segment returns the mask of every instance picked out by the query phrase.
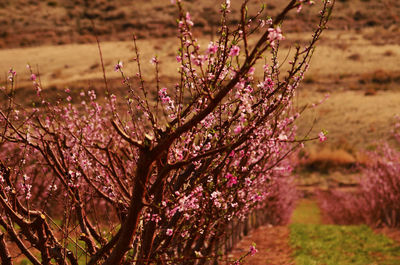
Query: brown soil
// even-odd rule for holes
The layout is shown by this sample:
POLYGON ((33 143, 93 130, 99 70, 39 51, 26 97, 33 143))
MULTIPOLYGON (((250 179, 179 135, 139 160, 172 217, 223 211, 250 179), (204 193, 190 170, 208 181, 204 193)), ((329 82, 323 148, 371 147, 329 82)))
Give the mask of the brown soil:
POLYGON ((248 252, 252 243, 256 243, 256 247, 259 253, 253 256, 248 256, 243 264, 256 265, 290 265, 295 263, 291 260, 292 251, 289 245, 289 226, 272 226, 268 225, 266 226, 262 226, 252 231, 250 235, 246 237, 241 241, 236 246, 229 256, 228 258, 237 259, 248 252))

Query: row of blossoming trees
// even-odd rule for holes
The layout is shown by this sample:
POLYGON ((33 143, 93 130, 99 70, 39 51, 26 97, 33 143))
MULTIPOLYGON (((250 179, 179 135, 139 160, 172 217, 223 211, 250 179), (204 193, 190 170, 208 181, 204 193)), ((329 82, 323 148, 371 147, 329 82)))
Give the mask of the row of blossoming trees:
POLYGON ((334 222, 340 224, 367 224, 376 227, 383 227, 400 228, 400 151, 397 149, 400 142, 400 120, 398 116, 392 130, 393 138, 397 141, 397 148, 385 142, 378 142, 376 150, 367 152, 368 158, 366 163, 361 166, 361 174, 360 183, 354 191, 348 192, 338 190, 320 191, 318 194, 319 201, 322 209, 329 218, 334 222))
MULTIPOLYGON (((295 196, 295 189, 289 174, 288 154, 306 138, 296 140, 293 122, 300 115, 292 105, 291 100, 307 68, 316 42, 325 28, 333 5, 330 1, 323 1, 319 24, 307 47, 297 47, 286 73, 281 73, 277 57, 280 43, 284 38, 280 26, 289 12, 313 1, 290 0, 280 14, 273 19, 264 17, 262 11, 253 16, 248 15, 245 0, 241 9, 241 21, 236 28, 228 27, 230 0, 221 5, 221 24, 218 41, 211 43, 205 51, 201 49, 191 32, 193 23, 189 14, 184 12, 182 2, 175 3, 179 9, 179 36, 181 43, 177 59, 180 64, 178 81, 174 87, 163 88, 158 81, 151 85, 144 82, 138 48, 136 54, 138 72, 134 78, 128 78, 120 61, 114 69, 122 73, 127 94, 124 106, 117 108, 117 98, 109 93, 104 103, 98 103, 94 91, 80 94, 81 104, 70 104, 71 97, 55 102, 46 100, 35 74, 31 71, 31 78, 42 104, 37 108, 20 108, 13 97, 16 73, 10 69, 10 84, 3 91, 9 101, 0 111, 1 134, 0 177, 0 256, 2 264, 13 264, 14 257, 22 256, 35 265, 44 264, 205 264, 219 254, 230 222, 243 221, 254 208, 264 208, 271 223, 287 222, 295 196), (251 46, 248 38, 255 33, 260 38, 251 46), (256 63, 260 59, 266 62, 264 66, 257 68, 256 63), (262 73, 261 81, 254 77, 257 71, 262 73), (151 92, 154 86, 158 92, 155 98, 151 92)), ((157 75, 159 60, 153 57, 157 75)))

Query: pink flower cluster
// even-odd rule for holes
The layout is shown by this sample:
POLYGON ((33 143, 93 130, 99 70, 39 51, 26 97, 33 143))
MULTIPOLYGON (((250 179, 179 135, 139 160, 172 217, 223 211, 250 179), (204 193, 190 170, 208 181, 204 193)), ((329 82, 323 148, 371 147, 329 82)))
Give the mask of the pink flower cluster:
POLYGON ((117 61, 119 62, 114 66, 114 71, 118 72, 122 70, 123 66, 123 63, 121 61, 117 61))
POLYGON ((8 72, 9 74, 8 79, 10 82, 14 82, 15 77, 16 75, 16 71, 13 70, 13 68, 10 68, 8 72))
POLYGON ((332 189, 328 191, 319 191, 318 196, 320 205, 323 211, 334 223, 343 224, 368 224, 372 226, 379 227, 383 226, 400 228, 400 222, 398 216, 400 216, 400 207, 399 203, 400 199, 400 152, 390 146, 386 143, 381 143, 379 147, 374 151, 368 153, 369 158, 367 163, 361 167, 361 175, 359 179, 359 184, 354 192, 343 191, 332 189))
POLYGON ((237 177, 232 175, 232 174, 229 173, 225 175, 225 177, 227 181, 227 187, 231 187, 236 184, 237 184, 237 177))
POLYGON ((253 245, 251 246, 250 247, 250 251, 249 251, 252 257, 253 256, 258 252, 258 251, 254 245, 253 245))
POLYGON ((229 55, 229 56, 234 57, 239 55, 240 51, 240 47, 236 45, 233 45, 230 50, 229 55))
POLYGON ((281 28, 278 26, 274 28, 269 28, 268 31, 269 32, 268 39, 270 43, 271 47, 275 47, 276 43, 277 42, 278 42, 285 39, 283 35, 282 34, 281 28))

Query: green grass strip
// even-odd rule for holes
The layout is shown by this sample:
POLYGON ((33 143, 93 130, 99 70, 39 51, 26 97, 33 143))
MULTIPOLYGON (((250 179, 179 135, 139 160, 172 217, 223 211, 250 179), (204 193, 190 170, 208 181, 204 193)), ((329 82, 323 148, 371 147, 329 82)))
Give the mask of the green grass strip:
POLYGON ((322 224, 320 210, 317 204, 314 200, 306 199, 301 199, 293 213, 291 220, 291 223, 312 224, 322 224))
POLYGON ((291 235, 290 236, 290 243, 294 251, 294 258, 297 265, 308 265, 319 264, 330 265, 353 264, 375 264, 379 265, 400 264, 400 246, 395 244, 394 242, 383 235, 377 235, 368 226, 345 226, 331 225, 309 224, 301 224, 297 223, 290 226, 291 235))
POLYGON ((314 200, 306 199, 302 199, 299 203, 292 217, 292 223, 290 226, 290 243, 294 253, 294 259, 297 265, 344 265, 348 264, 367 265, 391 265, 400 264, 400 246, 393 241, 383 235, 376 234, 366 225, 357 226, 322 225, 320 211, 318 206, 314 200))

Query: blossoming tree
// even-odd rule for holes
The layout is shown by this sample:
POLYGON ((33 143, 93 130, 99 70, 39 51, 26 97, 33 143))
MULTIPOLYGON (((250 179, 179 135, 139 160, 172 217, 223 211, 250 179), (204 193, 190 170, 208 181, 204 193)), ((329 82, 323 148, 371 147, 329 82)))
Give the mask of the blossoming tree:
MULTIPOLYGON (((16 249, 33 264, 204 264, 219 254, 229 224, 234 220, 243 220, 255 208, 265 208, 271 223, 287 222, 294 197, 294 186, 289 177, 290 165, 286 158, 290 152, 304 140, 295 137, 294 121, 300 115, 292 105, 291 100, 305 73, 315 45, 326 25, 333 6, 332 1, 323 1, 318 26, 307 47, 298 46, 286 73, 281 73, 278 58, 279 43, 284 39, 280 26, 289 12, 313 1, 290 0, 280 14, 273 19, 264 17, 261 11, 251 17, 247 12, 245 0, 242 6, 240 24, 234 28, 228 26, 230 0, 221 5, 221 23, 218 40, 201 49, 191 30, 194 23, 179 0, 176 4, 179 10, 178 26, 181 45, 178 52, 179 78, 175 86, 166 88, 156 81, 157 94, 154 98, 142 75, 139 51, 135 42, 138 71, 135 77, 128 78, 120 61, 114 68, 121 73, 128 92, 124 107, 117 109, 117 98, 109 93, 104 104, 97 103, 95 91, 81 92, 81 105, 71 105, 71 96, 52 104, 42 96, 42 90, 33 71, 31 77, 41 103, 40 108, 20 109, 12 96, 16 72, 10 70, 10 86, 5 92, 9 98, 7 106, 0 110, 1 135, 0 178, 0 257, 3 264, 13 264, 10 249, 16 249), (260 36, 255 44, 248 43, 251 36, 260 36), (263 67, 256 64, 261 58, 268 62, 263 67), (257 72, 261 73, 261 80, 255 77, 257 72)), ((154 57, 152 61, 158 75, 159 59, 154 57)), ((253 254, 257 251, 253 246, 249 253, 253 254)))

